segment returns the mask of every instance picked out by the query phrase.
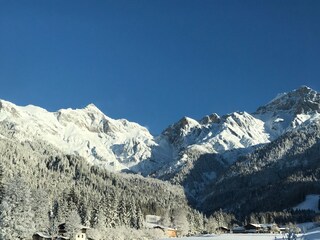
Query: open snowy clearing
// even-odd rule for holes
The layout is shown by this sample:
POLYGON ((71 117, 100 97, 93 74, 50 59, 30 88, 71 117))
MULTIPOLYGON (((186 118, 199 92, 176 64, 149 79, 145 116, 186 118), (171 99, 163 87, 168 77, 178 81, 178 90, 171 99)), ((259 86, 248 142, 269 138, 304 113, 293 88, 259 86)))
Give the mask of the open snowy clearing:
MULTIPOLYGON (((214 235, 205 235, 197 237, 188 237, 180 238, 178 239, 185 240, 236 240, 280 240, 287 239, 281 234, 226 234, 216 235, 212 234, 214 235)), ((303 234, 299 234, 296 239, 297 240, 320 240, 320 229, 317 229, 310 232, 303 234)), ((169 238, 165 239, 162 240, 169 240, 169 238)))
MULTIPOLYGON (((268 240, 283 239, 283 235, 279 234, 225 234, 217 235, 211 234, 209 235, 205 235, 197 237, 186 237, 180 238, 178 239, 195 240, 251 240, 249 239, 258 240, 268 240)), ((168 239, 163 239, 166 240, 170 240, 168 239)))
POLYGON ((319 209, 319 203, 320 195, 307 195, 305 201, 301 203, 295 207, 294 206, 295 211, 296 209, 307 210, 312 210, 316 212, 320 212, 319 209))

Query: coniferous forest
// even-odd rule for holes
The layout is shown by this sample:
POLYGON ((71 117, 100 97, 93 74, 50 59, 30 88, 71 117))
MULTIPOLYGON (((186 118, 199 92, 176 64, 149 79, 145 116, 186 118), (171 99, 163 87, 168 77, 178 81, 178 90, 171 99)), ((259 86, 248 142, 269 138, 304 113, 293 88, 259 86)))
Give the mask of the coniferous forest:
POLYGON ((79 157, 71 155, 65 155, 45 143, 15 142, 0 140, 0 150, 3 154, 1 158, 1 206, 0 239, 30 239, 34 232, 46 232, 52 235, 56 234, 58 225, 65 222, 71 237, 75 234, 79 225, 91 227, 88 234, 92 239, 128 239, 144 237, 151 239, 164 237, 164 232, 146 229, 143 224, 145 215, 150 214, 162 216, 161 222, 166 226, 178 227, 180 235, 208 232, 213 232, 220 226, 232 227, 234 225, 249 222, 267 223, 271 222, 286 223, 291 222, 313 220, 317 217, 314 212, 297 211, 265 212, 249 214, 244 219, 237 219, 233 214, 218 210, 209 215, 205 215, 189 206, 184 192, 181 186, 176 186, 166 182, 151 178, 145 178, 139 175, 115 173, 111 173, 98 167, 91 166, 79 157))

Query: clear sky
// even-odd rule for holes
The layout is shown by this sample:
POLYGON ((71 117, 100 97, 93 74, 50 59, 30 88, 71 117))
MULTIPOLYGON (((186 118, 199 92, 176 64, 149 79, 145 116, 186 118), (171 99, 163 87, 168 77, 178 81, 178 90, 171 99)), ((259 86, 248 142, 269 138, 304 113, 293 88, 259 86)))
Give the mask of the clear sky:
POLYGON ((320 92, 320 0, 236 0, 99 0, 0 0, 0 98, 21 105, 33 104, 54 111, 63 108, 81 108, 92 102, 111 118, 125 118, 148 127, 152 133, 159 133, 170 124, 185 116, 200 119, 205 115, 215 112, 221 115, 236 111, 253 112, 259 106, 269 101, 279 93, 290 91, 304 84, 320 92))

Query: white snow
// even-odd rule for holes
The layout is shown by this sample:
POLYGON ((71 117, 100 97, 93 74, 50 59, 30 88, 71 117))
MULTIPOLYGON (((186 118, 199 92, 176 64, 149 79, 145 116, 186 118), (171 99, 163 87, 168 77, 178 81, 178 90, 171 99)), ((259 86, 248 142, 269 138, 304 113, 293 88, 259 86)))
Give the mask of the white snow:
MULTIPOLYGON (((197 237, 184 237, 178 239, 185 240, 276 240, 274 239, 282 240, 284 235, 280 234, 251 234, 247 233, 249 234, 219 234, 221 235, 210 234, 197 237)), ((162 239, 165 240, 169 240, 169 238, 165 238, 167 239, 162 239)))
MULTIPOLYGON (((204 235, 196 237, 182 237, 178 239, 185 240, 280 240, 287 239, 285 234, 222 234, 218 235, 212 234, 207 234, 209 235, 204 235)), ((303 234, 297 234, 297 236, 296 240, 320 240, 320 228, 317 228, 303 234)), ((165 238, 161 240, 168 240, 171 238, 165 238)))
POLYGON ((293 208, 293 209, 298 210, 296 209, 305 210, 312 210, 316 212, 320 212, 318 207, 320 196, 320 195, 307 195, 305 201, 304 201, 293 208))
MULTIPOLYGON (((282 134, 302 126, 306 122, 320 118, 318 113, 305 113, 296 115, 292 109, 286 109, 281 105, 292 102, 302 96, 295 94, 284 94, 280 95, 269 103, 264 109, 254 114, 250 114, 246 112, 236 112, 220 117, 216 114, 212 114, 199 121, 186 117, 169 127, 162 135, 155 137, 151 135, 148 129, 136 123, 130 122, 124 119, 115 120, 103 114, 93 103, 82 109, 62 109, 56 112, 49 112, 39 107, 31 105, 22 107, 0 99, 0 121, 7 121, 14 124, 14 137, 20 141, 40 139, 49 143, 68 154, 77 154, 87 159, 90 163, 104 166, 110 170, 117 171, 129 168, 145 175, 158 170, 164 165, 173 171, 178 170, 182 164, 189 161, 190 157, 210 153, 224 154, 230 163, 236 160, 241 150, 248 153, 253 150, 255 146, 268 143, 277 138, 282 134)), ((8 137, 0 133, 1 138, 8 137)))
MULTIPOLYGON (((14 136, 20 141, 40 139, 49 143, 66 153, 71 154, 77 154, 85 158, 90 162, 94 164, 100 164, 115 172, 135 165, 142 161, 151 157, 152 147, 158 146, 154 138, 145 127, 143 127, 136 123, 130 122, 124 119, 116 120, 110 118, 106 116, 95 106, 91 104, 82 109, 62 109, 56 112, 49 112, 42 108, 30 105, 24 107, 15 105, 9 102, 1 100, 0 120, 9 122, 15 125, 15 132, 14 136)), ((167 155, 163 154, 159 159, 163 158, 167 155)))
POLYGON ((275 123, 282 122, 285 120, 281 118, 278 118, 274 120, 275 123))
POLYGON ((306 240, 320 240, 320 228, 315 228, 317 229, 314 229, 304 234, 303 233, 303 238, 301 239, 306 240))

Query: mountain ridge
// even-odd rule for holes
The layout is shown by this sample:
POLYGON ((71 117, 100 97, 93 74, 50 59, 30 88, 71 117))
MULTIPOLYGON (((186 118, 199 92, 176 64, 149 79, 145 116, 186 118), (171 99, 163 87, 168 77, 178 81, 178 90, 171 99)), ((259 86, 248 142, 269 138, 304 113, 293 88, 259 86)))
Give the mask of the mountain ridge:
MULTIPOLYGON (((42 108, 32 105, 21 107, 4 100, 0 100, 0 122, 7 121, 14 125, 15 134, 17 138, 32 140, 32 138, 47 141, 66 153, 80 155, 93 164, 98 164, 112 171, 130 170, 146 175, 161 177, 169 171, 171 175, 187 161, 192 160, 189 153, 206 154, 219 154, 228 153, 234 149, 250 149, 255 146, 268 143, 311 118, 313 114, 320 111, 320 94, 308 87, 303 86, 288 93, 281 94, 265 105, 260 107, 252 114, 245 112, 235 112, 221 116, 215 113, 205 116, 200 120, 184 117, 166 128, 160 135, 154 136, 144 127, 124 119, 115 120, 107 116, 92 103, 80 109, 61 109, 55 112, 50 112, 42 108), (164 165, 168 169, 162 170, 164 165)), ((228 160, 231 164, 234 160, 228 160)))
MULTIPOLYGON (((230 113, 220 116, 214 113, 197 120, 185 117, 167 127, 160 135, 154 136, 144 127, 124 119, 113 119, 107 116, 92 103, 81 109, 61 109, 55 112, 50 112, 42 108, 32 105, 22 107, 0 99, 0 140, 5 143, 29 144, 32 150, 36 145, 37 156, 48 154, 48 148, 58 153, 82 161, 94 168, 115 172, 133 173, 171 182, 182 187, 190 205, 205 213, 210 214, 220 209, 232 212, 240 218, 254 212, 287 209, 302 201, 303 194, 320 194, 317 184, 320 180, 320 167, 318 163, 320 152, 320 93, 304 86, 298 89, 280 95, 253 113, 242 111, 230 113), (277 196, 277 202, 272 202, 273 195, 282 189, 286 190, 277 196), (290 201, 283 201, 287 197, 291 197, 290 201)), ((61 167, 54 157, 49 159, 54 169, 61 167)))

